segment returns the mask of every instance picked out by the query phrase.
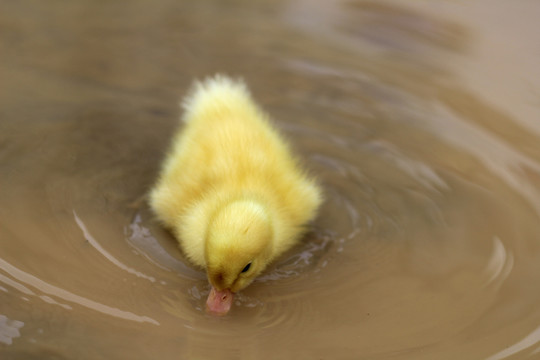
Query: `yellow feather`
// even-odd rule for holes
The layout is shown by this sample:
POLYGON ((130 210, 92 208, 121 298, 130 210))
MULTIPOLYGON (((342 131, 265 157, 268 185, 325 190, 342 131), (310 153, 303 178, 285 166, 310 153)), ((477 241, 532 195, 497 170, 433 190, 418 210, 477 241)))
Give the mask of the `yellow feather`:
POLYGON ((287 144, 272 126, 267 115, 256 105, 244 83, 220 75, 195 83, 191 92, 184 101, 184 126, 175 136, 157 182, 150 195, 150 205, 160 221, 172 230, 186 256, 195 264, 206 269, 210 283, 217 289, 227 288, 235 292, 247 286, 274 259, 295 244, 304 230, 304 225, 313 219, 321 202, 321 191, 314 181, 308 177, 291 153, 287 144), (251 264, 248 271, 242 272, 247 264, 251 264))

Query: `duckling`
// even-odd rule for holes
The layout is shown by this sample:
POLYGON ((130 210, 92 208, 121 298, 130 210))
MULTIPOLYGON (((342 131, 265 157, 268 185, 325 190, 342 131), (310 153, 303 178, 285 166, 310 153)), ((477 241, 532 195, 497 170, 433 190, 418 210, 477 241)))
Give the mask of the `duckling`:
POLYGON ((223 316, 230 310, 234 294, 248 286, 278 256, 296 244, 306 228, 306 224, 314 218, 322 200, 322 192, 315 180, 309 177, 291 152, 288 144, 271 124, 269 117, 254 101, 244 82, 220 74, 195 83, 183 103, 183 128, 174 136, 172 145, 163 165, 157 182, 150 193, 150 205, 160 222, 171 230, 186 257, 194 264, 205 269, 211 288, 206 304, 208 312, 223 316))

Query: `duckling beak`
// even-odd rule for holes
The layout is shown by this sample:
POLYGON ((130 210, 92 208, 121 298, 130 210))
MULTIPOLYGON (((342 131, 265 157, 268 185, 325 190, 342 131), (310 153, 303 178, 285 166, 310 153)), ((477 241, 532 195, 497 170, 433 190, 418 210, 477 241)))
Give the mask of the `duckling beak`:
POLYGON ((234 295, 229 289, 217 290, 212 286, 211 290, 206 303, 208 312, 213 315, 222 316, 227 314, 231 307, 234 295))

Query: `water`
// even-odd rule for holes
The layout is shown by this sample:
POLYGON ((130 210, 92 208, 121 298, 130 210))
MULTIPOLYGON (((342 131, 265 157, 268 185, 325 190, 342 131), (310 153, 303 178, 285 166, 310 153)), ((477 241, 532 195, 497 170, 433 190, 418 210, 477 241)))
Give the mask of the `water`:
POLYGON ((0 350, 1 359, 175 359, 179 358, 228 359, 531 359, 540 357, 540 236, 538 230, 540 211, 540 90, 538 32, 539 3, 535 1, 508 2, 502 0, 386 2, 302 0, 214 2, 161 1, 70 2, 3 1, 0 6, 0 350), (203 272, 186 263, 170 235, 154 222, 143 197, 154 180, 179 116, 178 102, 193 79, 218 72, 244 76, 257 98, 324 186, 327 200, 307 237, 239 295, 229 316, 214 319, 203 311, 209 288, 203 272))

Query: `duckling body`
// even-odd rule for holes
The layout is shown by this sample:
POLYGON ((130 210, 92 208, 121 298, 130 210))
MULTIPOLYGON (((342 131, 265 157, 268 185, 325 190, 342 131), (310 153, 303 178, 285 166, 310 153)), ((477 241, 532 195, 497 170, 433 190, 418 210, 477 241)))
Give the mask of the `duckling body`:
POLYGON ((307 176, 291 153, 287 144, 270 124, 268 116, 255 104, 244 83, 224 76, 217 76, 196 84, 183 104, 185 127, 175 135, 171 149, 166 158, 158 180, 150 195, 150 205, 160 221, 172 231, 189 260, 205 269, 212 288, 207 304, 211 312, 223 314, 229 310, 234 293, 246 287, 276 258, 294 245, 304 231, 306 223, 313 219, 321 202, 321 191, 312 179, 307 176))

